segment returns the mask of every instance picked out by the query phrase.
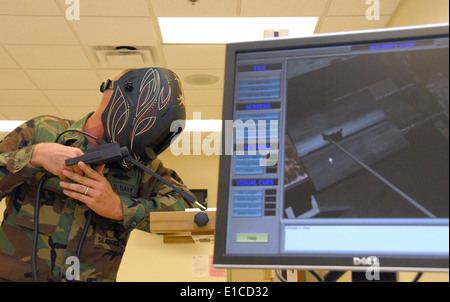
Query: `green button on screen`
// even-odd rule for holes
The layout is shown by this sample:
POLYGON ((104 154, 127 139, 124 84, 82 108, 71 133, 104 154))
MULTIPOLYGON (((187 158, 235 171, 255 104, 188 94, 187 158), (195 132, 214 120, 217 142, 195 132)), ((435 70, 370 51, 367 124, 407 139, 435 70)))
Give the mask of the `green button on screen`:
POLYGON ((236 242, 241 243, 268 243, 269 241, 269 235, 267 234, 237 234, 237 238, 236 242))

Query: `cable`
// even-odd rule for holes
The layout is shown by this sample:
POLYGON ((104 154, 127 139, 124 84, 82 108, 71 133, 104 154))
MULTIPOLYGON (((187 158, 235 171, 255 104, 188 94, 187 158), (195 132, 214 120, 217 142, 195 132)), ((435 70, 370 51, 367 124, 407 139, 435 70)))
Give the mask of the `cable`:
POLYGON ((171 183, 167 180, 163 178, 159 175, 152 171, 142 164, 134 159, 130 156, 123 158, 127 161, 129 161, 154 177, 168 186, 172 188, 179 194, 187 201, 191 204, 194 204, 198 206, 202 211, 206 211, 206 207, 199 203, 196 199, 196 198, 185 192, 177 188, 171 183))
POLYGON ((319 282, 324 282, 324 281, 316 272, 312 270, 308 270, 308 272, 314 276, 318 281, 319 282))
POLYGON ((414 278, 412 282, 418 282, 421 277, 422 277, 423 273, 424 272, 421 272, 417 274, 415 278, 414 278))
POLYGON ((347 272, 343 271, 330 271, 323 277, 323 281, 326 282, 336 282, 347 272))
MULTIPOLYGON (((92 218, 92 212, 89 208, 84 228, 77 247, 76 254, 76 256, 79 260, 80 258, 81 253, 84 243, 92 218)), ((106 144, 104 141, 84 131, 79 130, 75 129, 69 129, 65 131, 64 131, 57 136, 55 140, 57 143, 61 136, 67 133, 72 132, 80 133, 85 135, 93 139, 98 143, 101 145, 106 144)))
MULTIPOLYGON (((36 197, 34 216, 34 221, 33 240, 32 247, 31 264, 32 274, 34 282, 38 282, 37 263, 37 249, 39 229, 39 223, 40 201, 40 196, 42 187, 45 182, 49 177, 46 172, 42 177, 38 185, 36 197)), ((82 235, 78 244, 76 254, 76 256, 79 260, 83 246, 88 229, 92 219, 92 212, 89 208, 88 214, 82 235)), ((105 142, 94 136, 86 132, 80 130, 74 129, 70 129, 60 133, 55 140, 57 143, 61 136, 67 133, 71 132, 75 132, 83 134, 92 138, 99 144, 106 144, 105 142)))
POLYGON ((55 142, 59 142, 58 141, 62 135, 63 135, 70 132, 74 132, 83 134, 93 139, 98 143, 101 145, 104 144, 106 144, 106 142, 84 131, 79 130, 75 129, 69 129, 62 132, 56 137, 55 142))
POLYGON ((278 278, 281 282, 288 282, 288 280, 282 276, 282 275, 279 269, 275 269, 275 272, 278 278))
POLYGON ((77 247, 76 254, 76 256, 79 260, 80 258, 81 252, 84 244, 85 238, 87 234, 88 229, 92 219, 92 210, 89 209, 88 212, 88 216, 87 216, 85 225, 77 247))
POLYGON ((38 282, 37 265, 37 260, 36 262, 37 254, 38 235, 39 231, 39 221, 40 199, 40 195, 41 189, 48 177, 45 173, 40 180, 38 186, 36 197, 36 201, 34 215, 34 221, 33 240, 32 253, 31 258, 31 262, 32 274, 34 282, 38 282))
MULTIPOLYGON (((34 219, 33 242, 31 260, 32 274, 34 282, 38 282, 37 263, 36 259, 37 257, 37 248, 39 228, 39 221, 40 199, 40 195, 42 187, 45 182, 48 178, 48 174, 44 174, 40 180, 38 186, 36 198, 36 202, 34 214, 34 219)), ((90 224, 92 220, 92 210, 89 209, 84 228, 77 247, 76 256, 79 260, 81 253, 84 243, 90 224)))

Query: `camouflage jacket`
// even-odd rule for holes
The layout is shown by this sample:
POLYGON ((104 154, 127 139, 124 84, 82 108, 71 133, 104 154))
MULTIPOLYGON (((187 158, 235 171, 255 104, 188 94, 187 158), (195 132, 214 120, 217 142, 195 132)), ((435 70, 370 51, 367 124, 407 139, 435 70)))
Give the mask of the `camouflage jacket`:
MULTIPOLYGON (((5 197, 6 207, 0 231, 0 280, 23 281, 32 281, 31 259, 37 186, 45 171, 41 168, 35 168, 29 164, 35 144, 43 142, 54 142, 59 133, 68 129, 82 130, 89 115, 76 122, 49 116, 42 116, 26 122, 0 141, 0 201, 5 197)), ((107 219, 92 212, 92 218, 79 260, 80 281, 115 281, 120 263, 131 231, 137 229, 150 232, 149 217, 151 211, 183 211, 188 204, 172 189, 136 167, 129 170, 122 168, 117 164, 108 164, 104 170, 104 175, 121 198, 124 217, 122 221, 107 219)), ((41 189, 37 262, 39 281, 66 281, 66 271, 75 263, 67 261, 68 257, 75 256, 78 244, 87 219, 88 206, 63 194, 57 177, 48 178, 41 189)), ((189 192, 175 172, 164 167, 160 159, 156 158, 145 165, 180 188, 189 192)), ((88 141, 83 134, 76 133, 67 133, 60 139, 61 143, 80 148, 84 153, 88 146, 88 141)))

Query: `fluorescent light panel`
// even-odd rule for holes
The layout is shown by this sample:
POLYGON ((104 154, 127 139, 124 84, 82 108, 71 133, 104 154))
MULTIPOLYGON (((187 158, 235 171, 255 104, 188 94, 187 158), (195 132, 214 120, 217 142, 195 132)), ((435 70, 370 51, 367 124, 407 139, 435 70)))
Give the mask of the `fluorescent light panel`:
MULTIPOLYGON (((218 132, 222 131, 222 120, 187 120, 186 123, 185 131, 192 132, 213 132, 218 131, 218 132)), ((0 120, 0 132, 10 132, 20 125, 26 121, 0 120)))
POLYGON ((217 43, 222 44, 236 42, 262 40, 264 37, 264 30, 271 30, 277 31, 287 29, 289 30, 289 37, 300 37, 313 35, 319 17, 221 17, 217 18, 203 17, 198 18, 180 17, 160 17, 158 19, 164 43, 185 44, 215 44, 217 43))
POLYGON ((10 132, 12 131, 26 121, 5 120, 0 120, 0 132, 10 132))

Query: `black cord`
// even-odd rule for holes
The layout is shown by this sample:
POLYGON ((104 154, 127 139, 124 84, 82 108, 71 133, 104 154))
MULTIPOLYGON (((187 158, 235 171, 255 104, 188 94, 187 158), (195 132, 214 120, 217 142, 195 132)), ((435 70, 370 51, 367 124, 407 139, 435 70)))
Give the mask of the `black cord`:
MULTIPOLYGON (((76 254, 76 256, 79 260, 83 246, 88 229, 92 219, 92 212, 89 208, 88 212, 88 216, 87 216, 85 225, 83 229, 82 235, 78 244, 76 254)), ((98 138, 84 131, 79 130, 75 129, 69 129, 65 131, 64 131, 57 136, 55 140, 57 143, 61 136, 67 133, 72 132, 80 133, 85 135, 93 139, 98 143, 101 145, 107 143, 98 138)))
POLYGON ((106 144, 106 142, 84 131, 79 130, 75 129, 69 129, 65 131, 64 131, 59 134, 55 140, 55 142, 59 142, 58 141, 62 135, 63 135, 70 132, 74 132, 83 134, 93 139, 98 143, 101 145, 104 144, 106 144))
POLYGON ((81 236, 77 247, 76 256, 79 260, 83 246, 88 229, 92 219, 92 210, 89 209, 88 212, 88 216, 87 216, 85 225, 81 236))
POLYGON ((324 276, 323 281, 326 282, 337 282, 339 278, 340 278, 347 272, 345 271, 330 271, 324 276))
POLYGON ((418 273, 412 282, 418 282, 421 277, 422 277, 423 273, 421 272, 419 273, 418 273))
POLYGON ((312 270, 308 270, 308 272, 314 276, 318 281, 319 282, 324 282, 324 281, 316 272, 312 270))
MULTIPOLYGON (((82 234, 78 243, 78 244, 76 252, 76 256, 79 260, 80 259, 81 253, 85 240, 88 230, 92 220, 92 210, 88 209, 88 213, 82 234)), ((98 143, 101 145, 107 143, 98 138, 84 131, 79 130, 75 129, 69 129, 59 134, 55 140, 55 142, 58 142, 59 138, 63 135, 70 132, 74 132, 83 134, 93 139, 98 143)))
POLYGON ((33 242, 31 260, 31 264, 33 279, 36 282, 38 282, 37 265, 37 260, 36 262, 37 254, 38 235, 39 231, 39 219, 40 201, 40 197, 41 189, 44 183, 47 179, 48 178, 47 174, 44 174, 40 180, 37 191, 34 215, 34 223, 33 238, 33 242))
MULTIPOLYGON (((37 262, 37 250, 39 227, 40 196, 42 187, 45 182, 49 177, 46 172, 42 177, 38 185, 35 205, 34 218, 33 243, 32 247, 31 264, 33 280, 38 283, 37 262)), ((92 211, 89 209, 88 215, 86 221, 83 232, 77 247, 76 255, 79 260, 81 252, 89 226, 91 222, 92 218, 92 211)), ((61 136, 66 133, 73 132, 81 133, 94 139, 97 143, 101 144, 105 144, 105 142, 94 136, 86 132, 80 130, 74 129, 69 129, 61 133, 56 137, 55 142, 58 142, 61 136)))
POLYGON ((275 272, 278 278, 281 282, 288 282, 288 280, 284 277, 280 271, 281 270, 275 269, 275 272))
POLYGON ((184 191, 176 187, 171 183, 167 180, 163 178, 159 175, 149 169, 144 165, 134 159, 130 156, 129 156, 125 158, 124 157, 125 161, 129 161, 146 172, 153 176, 157 179, 173 189, 179 194, 183 197, 183 199, 187 201, 189 204, 194 205, 194 204, 198 206, 202 211, 206 211, 206 207, 199 203, 195 197, 184 191))

